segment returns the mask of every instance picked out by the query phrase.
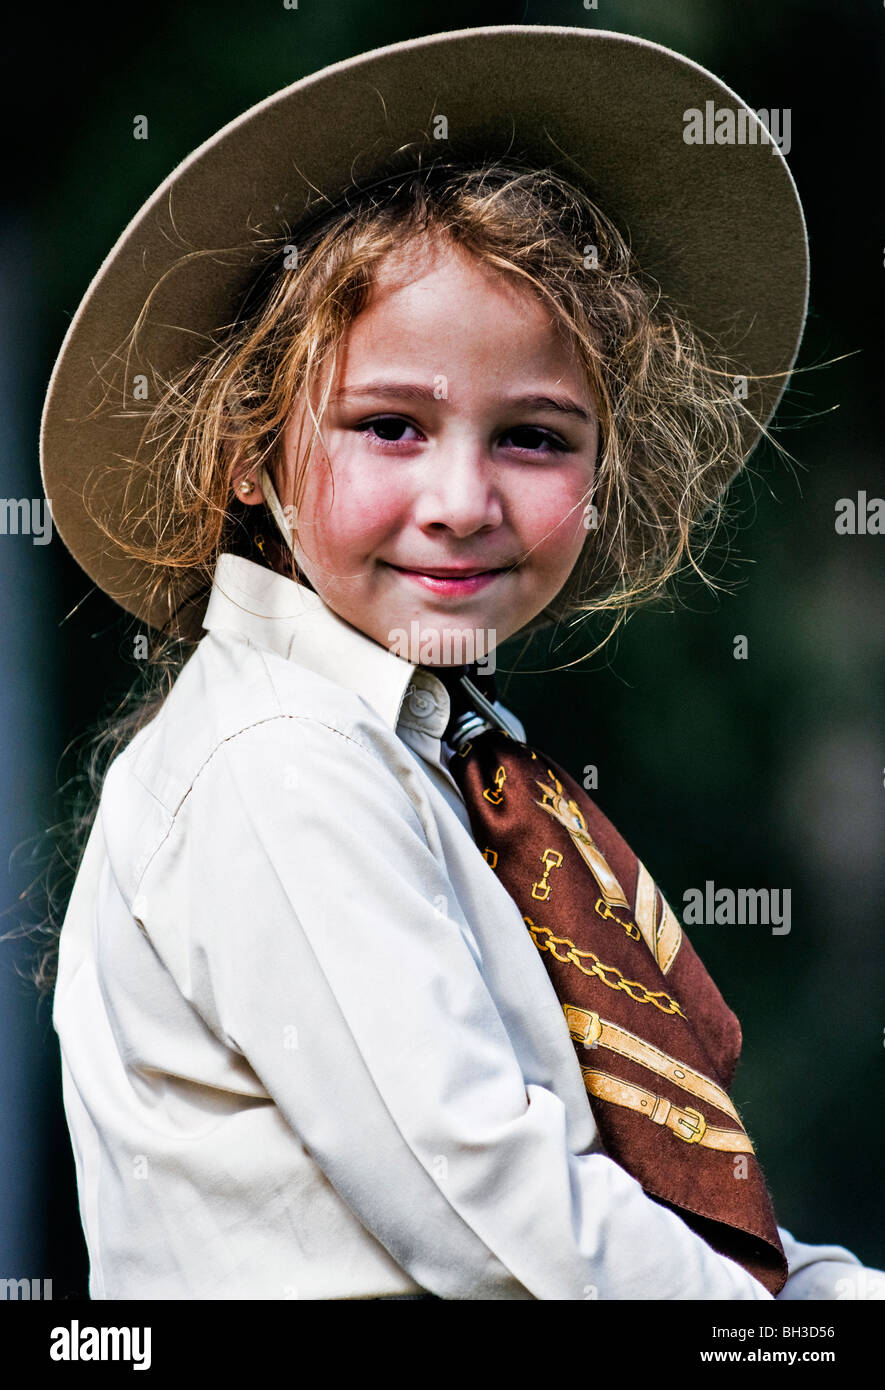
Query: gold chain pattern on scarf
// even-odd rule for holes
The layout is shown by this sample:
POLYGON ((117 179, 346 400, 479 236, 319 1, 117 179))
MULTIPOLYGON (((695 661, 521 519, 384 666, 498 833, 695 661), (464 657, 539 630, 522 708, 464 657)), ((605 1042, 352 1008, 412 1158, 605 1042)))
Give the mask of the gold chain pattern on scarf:
POLYGON ((560 962, 573 964, 587 976, 595 976, 604 984, 612 989, 624 991, 637 1002, 650 1004, 667 1014, 677 1014, 687 1021, 687 1017, 676 1000, 663 991, 651 991, 640 982, 626 979, 621 971, 616 966, 606 965, 591 951, 582 951, 568 938, 555 936, 548 928, 537 925, 529 916, 523 916, 537 948, 542 951, 547 950, 560 962), (592 960, 593 964, 587 969, 580 958, 592 960), (563 956, 557 951, 556 946, 569 948, 563 956), (606 972, 618 978, 613 980, 606 978, 606 972))

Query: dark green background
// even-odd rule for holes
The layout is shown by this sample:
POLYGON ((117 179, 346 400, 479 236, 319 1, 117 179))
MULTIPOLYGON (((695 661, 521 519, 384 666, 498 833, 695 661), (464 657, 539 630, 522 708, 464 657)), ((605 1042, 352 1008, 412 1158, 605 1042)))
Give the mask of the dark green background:
MULTIPOLYGON (((762 926, 699 927, 691 938, 744 1026, 744 1051, 734 1094, 772 1187, 779 1220, 803 1240, 843 1242, 870 1265, 885 1266, 882 1079, 885 1066, 885 953, 882 948, 884 537, 835 535, 834 503, 862 488, 880 496, 884 223, 881 204, 883 5, 787 0, 600 1, 596 12, 579 3, 376 3, 303 0, 294 12, 274 1, 206 4, 32 9, 5 68, 3 290, 10 328, 2 358, 3 464, 5 495, 41 496, 36 444, 43 393, 67 324, 99 263, 138 208, 183 156, 250 105, 324 64, 407 37, 482 24, 551 23, 610 28, 661 42, 708 66, 753 106, 792 110, 791 166, 808 218, 812 264, 811 310, 800 366, 856 353, 797 379, 779 419, 792 428, 781 437, 798 461, 796 474, 762 451, 733 492, 737 526, 719 543, 719 573, 739 588, 720 600, 699 588, 684 590, 681 608, 636 615, 607 653, 586 667, 549 671, 579 657, 587 637, 550 649, 540 641, 522 656, 522 674, 498 679, 529 735, 577 775, 589 762, 599 766, 598 801, 651 869, 677 911, 686 888, 704 885, 791 889, 792 931, 778 937, 762 926), (149 115, 150 140, 132 141, 133 115, 149 115), (748 661, 731 656, 737 633, 749 638, 748 661)), ((50 823, 62 750, 131 681, 131 621, 93 588, 57 539, 44 549, 7 537, 0 549, 4 623, 5 839, 9 902, 30 881, 29 838, 50 823)), ((49 1012, 12 975, 13 950, 1 947, 0 1276, 53 1277, 56 1297, 85 1292, 85 1262, 49 1012)))

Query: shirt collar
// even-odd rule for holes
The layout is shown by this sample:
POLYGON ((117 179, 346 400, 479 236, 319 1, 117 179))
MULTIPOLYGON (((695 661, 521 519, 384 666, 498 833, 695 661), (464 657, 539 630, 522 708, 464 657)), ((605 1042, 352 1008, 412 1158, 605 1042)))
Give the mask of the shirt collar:
POLYGON ((205 630, 235 629, 253 641, 360 694, 395 733, 402 726, 415 728, 438 739, 446 728, 451 706, 446 686, 428 670, 397 655, 338 616, 313 590, 252 560, 226 552, 218 556, 211 592, 202 625, 205 630))

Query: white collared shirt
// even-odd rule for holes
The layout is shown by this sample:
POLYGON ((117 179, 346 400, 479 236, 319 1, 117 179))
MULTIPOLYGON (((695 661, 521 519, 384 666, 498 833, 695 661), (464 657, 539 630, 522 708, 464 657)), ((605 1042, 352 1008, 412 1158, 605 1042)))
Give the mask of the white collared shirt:
MULTIPOLYGON (((564 1014, 522 916, 474 842, 461 794, 446 768, 447 690, 429 670, 405 661, 338 617, 309 589, 244 558, 221 555, 199 643, 157 715, 112 762, 63 927, 54 1008, 93 1298, 342 1299, 429 1293, 448 1299, 770 1299, 768 1292, 738 1264, 716 1253, 678 1217, 655 1201, 601 1148, 564 1014)), ((837 1297, 833 1281, 859 1264, 843 1247, 803 1245, 782 1230, 791 1270, 785 1296, 837 1297)))

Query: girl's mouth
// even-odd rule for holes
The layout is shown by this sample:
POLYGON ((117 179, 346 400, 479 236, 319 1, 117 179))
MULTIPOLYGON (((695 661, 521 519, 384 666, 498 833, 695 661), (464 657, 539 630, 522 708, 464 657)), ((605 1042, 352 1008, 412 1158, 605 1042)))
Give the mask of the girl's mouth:
POLYGON ((471 594, 486 586, 505 571, 498 569, 462 576, 454 574, 444 576, 428 574, 422 571, 406 569, 396 566, 389 566, 394 570, 437 594, 455 596, 471 594))

